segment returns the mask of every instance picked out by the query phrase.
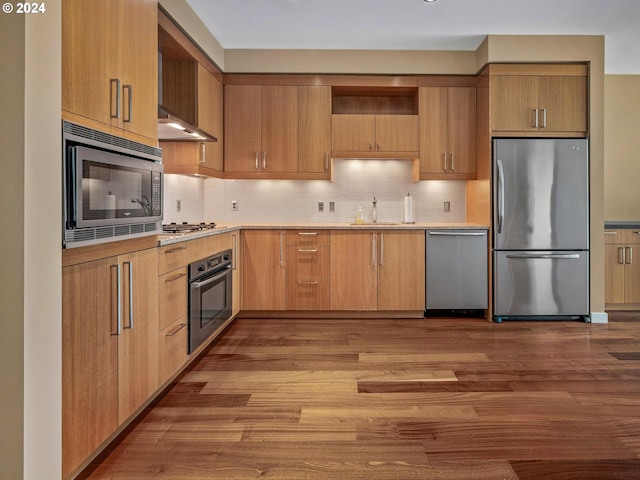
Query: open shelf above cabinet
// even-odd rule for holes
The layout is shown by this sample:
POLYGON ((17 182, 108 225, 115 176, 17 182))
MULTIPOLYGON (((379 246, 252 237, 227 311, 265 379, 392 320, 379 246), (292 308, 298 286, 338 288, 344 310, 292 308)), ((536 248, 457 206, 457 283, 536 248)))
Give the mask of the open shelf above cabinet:
POLYGON ((332 114, 352 114, 399 115, 418 115, 418 87, 374 87, 352 86, 332 86, 332 114))

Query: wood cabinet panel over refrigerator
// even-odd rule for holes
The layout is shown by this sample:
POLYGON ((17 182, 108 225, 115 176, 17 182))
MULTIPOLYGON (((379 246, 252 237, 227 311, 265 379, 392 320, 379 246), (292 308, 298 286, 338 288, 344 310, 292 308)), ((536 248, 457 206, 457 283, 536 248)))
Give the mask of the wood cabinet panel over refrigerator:
POLYGON ((587 137, 587 65, 489 65, 491 100, 491 129, 494 135, 550 136, 587 137))
POLYGON ((106 1, 64 0, 62 4, 62 100, 63 118, 78 123, 143 143, 155 146, 157 137, 157 2, 152 0, 120 0, 106 1))

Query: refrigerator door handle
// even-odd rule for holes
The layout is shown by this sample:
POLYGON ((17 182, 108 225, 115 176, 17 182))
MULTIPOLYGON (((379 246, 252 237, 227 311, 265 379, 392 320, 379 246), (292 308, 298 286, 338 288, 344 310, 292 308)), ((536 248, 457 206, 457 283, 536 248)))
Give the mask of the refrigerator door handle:
POLYGON ((504 170, 502 161, 498 159, 497 161, 498 175, 498 233, 502 233, 504 218, 504 170))
POLYGON ((536 254, 521 253, 517 254, 510 254, 506 255, 507 258, 526 259, 580 259, 580 254, 577 253, 573 254, 536 254))

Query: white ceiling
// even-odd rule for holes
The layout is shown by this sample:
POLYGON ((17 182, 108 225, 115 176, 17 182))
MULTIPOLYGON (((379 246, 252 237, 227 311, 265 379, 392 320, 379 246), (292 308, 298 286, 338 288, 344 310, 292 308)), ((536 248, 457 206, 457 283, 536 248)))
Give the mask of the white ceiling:
POLYGON ((640 0, 438 0, 434 3, 427 3, 422 0, 186 0, 225 49, 369 49, 400 50, 475 50, 487 34, 528 34, 605 35, 605 71, 609 74, 640 74, 640 0))

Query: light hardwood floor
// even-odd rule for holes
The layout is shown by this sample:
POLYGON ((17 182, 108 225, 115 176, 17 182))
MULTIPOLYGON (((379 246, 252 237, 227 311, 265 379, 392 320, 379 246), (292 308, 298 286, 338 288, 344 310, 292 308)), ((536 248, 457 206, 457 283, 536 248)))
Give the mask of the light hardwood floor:
POLYGON ((607 324, 587 324, 579 322, 507 322, 496 324, 478 319, 371 320, 272 320, 240 319, 131 426, 80 478, 101 479, 332 479, 402 480, 409 479, 502 480, 557 479, 640 479, 640 313, 614 313, 607 324))

